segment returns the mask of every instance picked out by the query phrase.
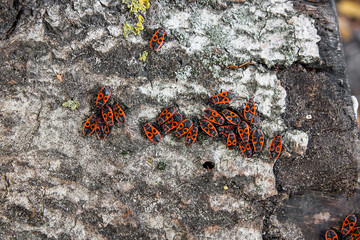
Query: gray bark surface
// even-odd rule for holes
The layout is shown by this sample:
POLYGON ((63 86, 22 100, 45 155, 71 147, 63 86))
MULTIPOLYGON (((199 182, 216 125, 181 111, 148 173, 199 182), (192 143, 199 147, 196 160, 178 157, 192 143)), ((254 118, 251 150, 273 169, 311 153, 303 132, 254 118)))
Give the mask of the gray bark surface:
POLYGON ((358 131, 346 75, 341 42, 339 37, 334 1, 297 1, 274 0, 266 1, 150 1, 150 8, 135 14, 119 0, 56 1, 8 1, 0 2, 0 151, 0 239, 322 239, 326 229, 339 224, 348 213, 359 213, 358 196, 358 131), (156 145, 147 140, 142 128, 145 122, 155 123, 161 109, 174 104, 183 115, 199 123, 204 108, 213 107, 209 98, 222 90, 233 90, 237 99, 227 107, 241 112, 248 99, 253 98, 262 121, 260 127, 265 135, 264 150, 250 158, 243 157, 239 149, 232 151, 226 149, 225 138, 212 139, 201 131, 196 144, 186 147, 184 138, 176 138, 173 134, 163 135, 160 143, 156 145), (125 108, 127 123, 116 127, 105 140, 97 140, 95 136, 83 137, 82 128, 87 118, 96 111, 95 103, 98 92, 104 85, 112 88, 111 103, 117 101, 125 108), (283 135, 283 150, 279 160, 270 159, 268 151, 272 137, 276 134, 283 135), (155 52, 149 48, 149 41, 158 28, 166 29, 166 37, 162 48, 155 52), (139 13, 144 18, 142 31, 136 35, 124 36, 123 28, 126 23, 136 26, 139 13), (79 105, 73 110, 62 105, 70 99, 79 101, 79 105), (244 68, 231 69, 226 66, 240 65, 246 62, 252 63, 244 68), (145 50, 149 54, 144 62, 139 59, 145 50), (205 163, 215 166, 210 170, 205 163))

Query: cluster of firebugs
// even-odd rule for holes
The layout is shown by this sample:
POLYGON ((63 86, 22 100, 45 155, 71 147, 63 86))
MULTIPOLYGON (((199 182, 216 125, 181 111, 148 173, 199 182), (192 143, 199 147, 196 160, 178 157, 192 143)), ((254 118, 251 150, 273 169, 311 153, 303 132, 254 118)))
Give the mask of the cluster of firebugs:
MULTIPOLYGON (((88 118, 83 127, 83 133, 85 136, 89 136, 95 132, 98 139, 103 139, 107 137, 110 133, 113 127, 117 122, 122 124, 126 122, 126 117, 124 112, 118 103, 112 106, 106 105, 111 95, 111 91, 110 87, 106 86, 99 91, 98 96, 96 102, 96 108, 101 111, 97 114, 93 114, 88 118)), ((161 29, 158 29, 151 39, 150 44, 150 48, 153 50, 158 50, 162 46, 164 39, 165 35, 165 31, 161 29)))
POLYGON ((331 229, 327 230, 325 234, 325 239, 328 240, 339 240, 339 236, 343 236, 342 237, 341 239, 352 240, 360 240, 360 226, 356 226, 357 221, 357 217, 353 214, 349 214, 345 219, 342 225, 341 231, 338 236, 338 234, 337 234, 335 230, 331 229))
MULTIPOLYGON (((205 109, 203 113, 204 118, 200 122, 200 128, 208 135, 215 138, 219 135, 224 135, 227 139, 227 148, 231 150, 235 149, 238 142, 242 154, 246 157, 251 157, 254 152, 261 152, 264 144, 264 135, 261 129, 257 128, 252 128, 249 126, 257 126, 260 122, 260 118, 256 112, 256 106, 254 101, 249 99, 244 108, 242 115, 228 109, 223 109, 220 115, 216 110, 209 108, 205 109)), ((111 95, 111 91, 109 87, 105 86, 99 92, 96 102, 96 107, 101 110, 101 114, 92 114, 83 126, 83 135, 88 136, 95 132, 99 140, 109 135, 116 122, 121 123, 125 123, 126 119, 125 113, 117 103, 112 106, 106 105, 111 95)), ((191 119, 183 119, 183 117, 177 110, 175 106, 169 106, 162 111, 158 117, 157 122, 163 132, 168 133, 172 130, 175 130, 175 135, 179 138, 186 135, 186 144, 191 145, 195 143, 198 135, 199 127, 195 125, 191 119)), ((224 91, 212 97, 212 103, 216 105, 230 103, 235 99, 235 94, 230 91, 224 91)), ((159 143, 161 139, 161 135, 159 130, 149 123, 146 123, 143 127, 145 133, 148 139, 155 144, 159 143)), ((280 156, 282 145, 282 136, 276 135, 272 141, 269 150, 270 157, 276 159, 280 156)), ((165 34, 165 30, 159 29, 153 36, 150 41, 150 48, 157 51, 163 44, 165 34)))
POLYGON ((85 136, 89 136, 95 132, 98 139, 103 139, 107 137, 116 123, 124 124, 126 121, 126 117, 124 112, 120 105, 116 103, 111 106, 107 104, 111 96, 111 91, 110 87, 106 86, 101 88, 98 94, 95 105, 98 113, 93 114, 88 118, 83 127, 83 133, 85 136))
MULTIPOLYGON (((228 149, 232 150, 236 148, 238 144, 242 153, 245 157, 251 157, 254 152, 261 152, 265 141, 263 133, 261 129, 252 127, 260 124, 260 118, 256 112, 256 106, 254 101, 251 99, 247 101, 242 114, 237 113, 228 109, 223 109, 220 113, 213 109, 209 108, 205 109, 202 114, 203 118, 200 122, 200 127, 203 132, 214 138, 222 135, 227 138, 226 143, 228 149)), ((157 118, 157 123, 160 127, 160 130, 166 134, 173 130, 176 137, 186 136, 185 144, 190 145, 195 144, 199 131, 199 127, 190 119, 183 117, 177 110, 175 106, 169 106, 164 109, 157 118)), ((235 94, 230 91, 224 91, 212 97, 211 102, 216 105, 231 103, 235 98, 235 94)), ((150 141, 157 144, 161 141, 161 134, 159 130, 149 123, 146 123, 143 127, 145 134, 150 141)), ((282 137, 277 135, 272 140, 269 151, 271 158, 275 159, 280 156, 282 145, 282 137)))

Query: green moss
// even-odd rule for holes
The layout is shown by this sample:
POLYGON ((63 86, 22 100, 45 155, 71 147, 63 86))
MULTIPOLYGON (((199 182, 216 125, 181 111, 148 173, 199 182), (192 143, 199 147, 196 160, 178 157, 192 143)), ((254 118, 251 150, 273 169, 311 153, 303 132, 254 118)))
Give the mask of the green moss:
POLYGON ((145 62, 148 55, 148 52, 147 51, 143 51, 139 59, 140 61, 144 61, 145 62))
POLYGON ((74 111, 75 110, 80 106, 80 102, 75 98, 74 100, 69 99, 61 105, 64 107, 67 107, 74 111))

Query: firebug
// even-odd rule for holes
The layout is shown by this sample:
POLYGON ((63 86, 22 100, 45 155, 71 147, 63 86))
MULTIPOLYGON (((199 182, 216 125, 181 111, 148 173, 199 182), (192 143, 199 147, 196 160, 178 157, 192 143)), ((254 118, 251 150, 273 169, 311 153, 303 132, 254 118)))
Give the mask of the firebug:
POLYGON ((169 120, 162 125, 162 129, 167 133, 172 130, 176 128, 177 128, 177 127, 180 123, 182 120, 182 115, 180 113, 176 112, 169 120))
POLYGON ((204 118, 211 122, 216 124, 219 125, 223 125, 225 121, 225 119, 216 111, 212 109, 208 108, 204 110, 203 114, 204 118))
POLYGON ((254 152, 261 152, 262 149, 264 144, 264 135, 261 129, 254 129, 252 133, 252 143, 254 148, 254 152))
POLYGON ((245 121, 241 121, 238 125, 237 128, 239 135, 242 140, 243 141, 248 142, 250 139, 250 127, 245 121))
POLYGON ((120 104, 114 104, 113 106, 113 110, 114 120, 119 123, 125 123, 126 121, 126 116, 123 110, 119 105, 120 104))
POLYGON ((96 126, 97 120, 97 118, 94 114, 90 116, 85 123, 83 129, 83 133, 85 136, 89 136, 90 135, 94 132, 96 126))
POLYGON ((325 240, 339 240, 338 236, 334 230, 329 229, 329 230, 326 231, 325 236, 325 240))
POLYGON ((261 120, 259 116, 257 115, 259 114, 255 114, 255 115, 250 121, 251 124, 256 125, 260 124, 261 122, 261 120))
POLYGON ((161 139, 161 135, 159 131, 154 127, 151 124, 147 123, 143 126, 143 128, 148 139, 152 142, 156 144, 158 144, 159 143, 161 139))
POLYGON ((101 108, 105 105, 110 98, 111 94, 111 90, 110 87, 106 86, 102 88, 101 88, 98 94, 98 96, 96 102, 96 107, 101 108))
POLYGON ((250 143, 248 141, 244 141, 240 139, 239 144, 240 149, 242 153, 245 157, 250 158, 252 155, 252 149, 250 143))
POLYGON ((193 122, 189 119, 184 119, 178 126, 175 131, 176 138, 177 136, 178 138, 184 135, 189 132, 189 131, 193 125, 193 122))
POLYGON ((360 227, 354 227, 348 235, 349 237, 346 239, 353 240, 358 240, 360 237, 360 227))
POLYGON ((95 129, 96 134, 98 139, 105 139, 110 133, 112 129, 112 127, 107 125, 102 117, 99 117, 97 121, 97 123, 95 129))
POLYGON ((226 120, 230 122, 232 124, 237 125, 239 124, 241 120, 239 116, 235 113, 227 109, 224 109, 222 112, 222 113, 226 120))
POLYGON ((220 93, 216 95, 215 95, 211 98, 213 103, 216 104, 221 104, 228 103, 232 102, 235 98, 235 94, 233 92, 229 91, 225 91, 220 93))
POLYGON ((102 108, 102 117, 104 120, 106 124, 106 125, 111 126, 115 125, 114 124, 113 112, 111 107, 107 105, 102 108))
POLYGON ((227 140, 227 148, 230 150, 232 150, 236 148, 237 142, 236 136, 234 132, 230 132, 228 135, 227 140))
POLYGON ((250 99, 251 100, 248 100, 245 106, 244 111, 244 117, 247 121, 251 121, 255 116, 256 112, 256 108, 254 100, 250 99))
POLYGON ((357 219, 355 215, 351 214, 347 216, 344 221, 342 225, 341 232, 342 234, 346 235, 350 232, 351 232, 355 225, 357 221, 357 219))
POLYGON ((276 135, 271 142, 269 150, 270 158, 275 159, 277 159, 280 155, 282 147, 282 136, 276 135))
POLYGON ((237 126, 235 125, 222 125, 224 126, 219 126, 218 131, 218 133, 223 135, 227 137, 230 132, 234 131, 234 128, 235 130, 237 126))
POLYGON ((191 145, 194 144, 197 138, 198 132, 198 127, 196 126, 192 126, 192 127, 188 133, 187 134, 186 139, 186 143, 187 145, 191 145))
POLYGON ((212 123, 207 120, 203 120, 200 122, 200 126, 203 131, 207 134, 212 137, 216 137, 218 134, 217 130, 216 129, 212 123))
POLYGON ((162 46, 164 39, 165 35, 165 31, 161 29, 157 30, 156 32, 153 36, 150 41, 150 48, 153 50, 157 50, 162 46))
POLYGON ((161 124, 162 124, 169 120, 173 115, 176 112, 176 108, 174 106, 170 106, 166 108, 160 113, 160 114, 158 118, 158 123, 161 124))

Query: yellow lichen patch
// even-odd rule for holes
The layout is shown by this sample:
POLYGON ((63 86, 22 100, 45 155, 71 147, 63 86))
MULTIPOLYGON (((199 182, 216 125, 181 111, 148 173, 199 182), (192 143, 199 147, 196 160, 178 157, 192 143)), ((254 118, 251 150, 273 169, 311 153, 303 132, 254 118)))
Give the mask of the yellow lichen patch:
POLYGON ((135 31, 133 26, 128 23, 125 23, 123 27, 123 33, 126 39, 127 38, 128 38, 130 33, 134 33, 135 35, 135 31))
POLYGON ((143 51, 139 59, 140 61, 144 61, 145 62, 148 55, 148 52, 147 51, 143 51))
POLYGON ((140 31, 144 29, 144 26, 141 24, 144 22, 144 18, 140 15, 136 16, 138 17, 138 23, 136 24, 135 31, 138 33, 136 34, 140 33, 140 31))
POLYGON ((130 10, 130 12, 133 12, 138 13, 138 11, 142 11, 143 12, 147 10, 150 6, 149 0, 138 0, 140 1, 134 0, 122 0, 122 3, 126 4, 127 6, 130 10))
POLYGON ((69 99, 67 101, 62 104, 62 106, 67 107, 74 111, 75 110, 80 106, 80 102, 76 99, 73 100, 69 99))
POLYGON ((133 33, 135 35, 139 34, 144 28, 145 27, 141 24, 144 22, 144 18, 140 15, 137 15, 138 19, 138 24, 137 22, 136 27, 134 27, 130 24, 129 23, 125 23, 123 29, 124 27, 123 33, 126 39, 127 38, 128 38, 130 33, 133 33))

